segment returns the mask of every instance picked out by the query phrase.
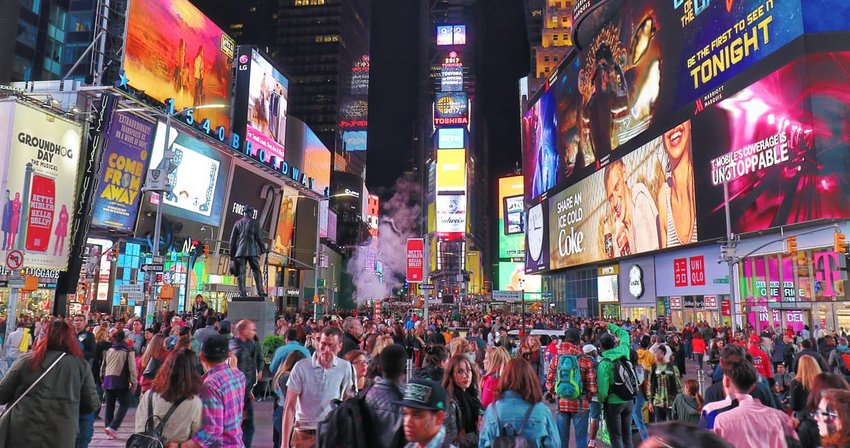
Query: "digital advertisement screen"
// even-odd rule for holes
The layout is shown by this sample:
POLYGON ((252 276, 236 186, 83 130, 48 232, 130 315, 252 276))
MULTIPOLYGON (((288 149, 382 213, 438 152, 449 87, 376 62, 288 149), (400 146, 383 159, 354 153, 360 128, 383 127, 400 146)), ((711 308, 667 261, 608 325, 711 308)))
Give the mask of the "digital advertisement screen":
POLYGON ((71 219, 75 212, 77 201, 76 186, 81 146, 82 131, 79 125, 29 106, 11 101, 0 103, 1 127, 9 126, 11 132, 3 136, 7 139, 0 147, 5 173, 5 190, 2 194, 2 228, 4 244, 0 252, 4 257, 8 251, 17 250, 25 252, 24 267, 60 270, 66 270, 70 251, 71 219))
POLYGON ((549 259, 548 204, 546 201, 541 201, 528 207, 526 214, 525 250, 525 267, 527 273, 535 273, 547 270, 549 266, 549 259))
POLYGON ((846 67, 850 66, 850 52, 810 53, 784 66, 699 114, 694 120, 694 152, 698 171, 706 174, 696 177, 702 211, 700 223, 704 228, 725 229, 725 218, 722 183, 728 182, 733 233, 743 233, 819 219, 847 217, 850 213, 850 198, 846 193, 850 187, 847 167, 850 162, 847 130, 844 125, 850 113, 850 100, 846 88, 850 80, 846 67))
POLYGON ((465 128, 437 128, 437 149, 461 149, 465 148, 464 141, 465 128))
POLYGON ((328 234, 327 239, 331 242, 337 242, 337 224, 338 220, 336 211, 330 210, 328 212, 328 231, 327 229, 328 234))
POLYGON ((605 276, 597 276, 598 298, 599 303, 611 303, 619 301, 619 281, 617 275, 609 275, 605 276))
POLYGON ((520 262, 501 261, 498 266, 499 270, 498 290, 503 291, 523 291, 526 293, 539 293, 541 289, 542 280, 541 276, 526 274, 524 264, 520 262))
MULTIPOLYGON (((274 156, 279 160, 284 160, 288 88, 289 84, 288 79, 255 49, 251 49, 249 94, 248 99, 246 139, 256 145, 265 148, 267 157, 274 156)), ((239 67, 245 54, 240 54, 239 67)))
POLYGON ((435 125, 439 126, 468 124, 468 101, 466 93, 445 93, 441 92, 436 94, 435 98, 434 115, 435 125))
POLYGON ((690 121, 686 121, 620 159, 616 160, 584 180, 549 198, 549 233, 550 267, 554 269, 647 252, 697 242, 697 211, 694 193, 693 174, 694 167, 690 121))
POLYGON ((367 151, 368 134, 367 131, 343 131, 342 138, 345 151, 348 152, 367 151))
MULTIPOLYGON (((208 145, 194 138, 172 126, 169 131, 169 141, 174 154, 170 168, 174 168, 168 176, 172 192, 163 194, 166 211, 174 216, 217 227, 220 223, 226 187, 226 180, 229 173, 230 157, 224 155, 208 145)), ((166 168, 161 166, 165 144, 166 125, 160 121, 157 126, 152 151, 150 168, 166 168)))
POLYGON ((223 226, 223 239, 229 242, 232 229, 236 222, 241 219, 247 207, 254 208, 254 213, 251 217, 256 220, 260 228, 262 238, 269 247, 279 219, 281 203, 284 195, 282 185, 239 165, 235 165, 231 182, 233 186, 230 190, 223 226))
MULTIPOLYGON (((135 0, 130 2, 127 15, 126 43, 124 49, 123 70, 130 86, 161 102, 173 97, 176 112, 188 107, 213 104, 231 105, 232 62, 235 55, 235 42, 188 0, 135 0)), ((212 129, 221 126, 230 129, 230 108, 208 108, 195 111, 195 118, 199 120, 210 119, 212 129)))
POLYGON ((145 182, 155 125, 127 112, 117 112, 113 115, 105 136, 100 182, 95 192, 95 203, 92 213, 92 226, 122 231, 133 231, 141 198, 142 188, 145 182))
POLYGON ((450 150, 437 150, 436 188, 437 192, 466 192, 466 151, 463 149, 452 149, 450 150))
POLYGON ((449 25, 447 26, 437 26, 437 46, 464 45, 467 43, 466 34, 466 25, 449 25))
POLYGON ((466 230, 466 213, 467 207, 465 194, 438 194, 436 201, 436 213, 437 217, 436 228, 437 233, 450 238, 453 236, 462 236, 466 230))
POLYGON ((579 40, 583 50, 573 50, 551 78, 551 83, 533 102, 523 120, 523 166, 527 177, 526 196, 535 198, 555 187, 570 185, 638 146, 631 141, 646 131, 656 135, 683 118, 683 110, 693 110, 695 103, 705 108, 722 96, 724 84, 803 34, 801 0, 756 0, 698 2, 659 0, 608 1, 595 10, 579 28, 579 40))
POLYGON ((304 186, 323 195, 327 195, 329 191, 331 172, 331 153, 314 132, 302 121, 290 116, 287 120, 287 149, 285 157, 288 170, 287 175, 304 186))
POLYGON ((278 265, 286 265, 289 261, 285 259, 292 255, 292 248, 294 236, 295 223, 298 201, 298 191, 291 187, 284 186, 282 190, 282 198, 279 209, 274 237, 270 249, 274 252, 268 256, 269 264, 278 265))
POLYGON ((523 189, 523 176, 512 176, 510 177, 500 178, 498 183, 499 189, 498 217, 499 221, 499 258, 513 258, 525 256, 525 217, 523 189))

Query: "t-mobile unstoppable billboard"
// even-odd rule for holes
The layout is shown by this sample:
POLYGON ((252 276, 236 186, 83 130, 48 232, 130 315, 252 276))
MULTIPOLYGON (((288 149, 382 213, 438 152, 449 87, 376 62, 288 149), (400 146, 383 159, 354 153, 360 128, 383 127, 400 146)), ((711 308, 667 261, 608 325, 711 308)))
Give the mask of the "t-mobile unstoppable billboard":
POLYGON ((560 189, 581 179, 687 118, 683 111, 690 110, 695 102, 705 106, 718 98, 726 83, 802 35, 804 27, 800 0, 673 1, 669 0, 609 0, 595 9, 583 22, 578 31, 580 50, 573 50, 532 103, 522 120, 526 199, 533 199, 552 189, 560 189))

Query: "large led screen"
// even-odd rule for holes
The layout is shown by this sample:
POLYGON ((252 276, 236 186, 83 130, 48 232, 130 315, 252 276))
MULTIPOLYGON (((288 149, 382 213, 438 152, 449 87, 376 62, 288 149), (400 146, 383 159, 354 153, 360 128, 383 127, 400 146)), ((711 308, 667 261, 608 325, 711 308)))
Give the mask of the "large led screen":
POLYGON ((175 110, 179 111, 185 108, 213 104, 228 106, 227 108, 208 108, 196 110, 195 117, 199 120, 209 118, 214 128, 221 126, 230 129, 230 117, 232 66, 236 43, 188 0, 131 0, 128 8, 126 38, 123 66, 129 85, 160 102, 173 97, 175 110))
POLYGON ((249 93, 248 99, 246 139, 266 149, 267 157, 276 156, 278 160, 284 160, 287 106, 288 100, 288 79, 254 48, 251 52, 249 93))
POLYGON ((461 149, 465 148, 464 143, 464 138, 465 128, 439 128, 437 131, 437 149, 461 149))
POLYGON ((133 231, 150 157, 150 148, 153 138, 154 124, 126 112, 118 112, 113 115, 104 137, 105 141, 102 161, 101 178, 95 193, 95 202, 92 215, 92 226, 123 231, 133 231))
POLYGON ((27 267, 61 270, 67 269, 68 257, 71 247, 72 218, 77 202, 75 187, 77 179, 81 147, 81 129, 79 125, 27 105, 8 101, 0 104, 0 128, 10 127, 9 132, 3 134, 0 152, 3 161, 1 169, 5 170, 4 191, 2 195, 2 226, 3 238, 0 253, 5 258, 7 251, 18 250, 27 253, 23 265, 27 267))
POLYGON ((523 176, 512 176, 499 179, 499 202, 498 207, 499 229, 499 258, 512 258, 524 256, 525 226, 526 228, 523 191, 523 176))
POLYGON ((549 198, 549 235, 550 265, 553 269, 636 254, 697 242, 697 212, 693 181, 694 169, 690 120, 686 121, 578 183, 549 198))
POLYGON ((463 149, 452 149, 450 150, 437 150, 436 187, 437 192, 466 192, 466 151, 463 149))
POLYGON ((204 143, 173 126, 169 130, 169 140, 174 156, 169 167, 162 166, 165 143, 166 125, 160 122, 157 127, 153 146, 150 167, 167 168, 171 171, 168 176, 171 191, 164 194, 164 204, 168 212, 174 216, 213 226, 220 224, 230 160, 221 153, 204 143))
POLYGON ((288 257, 292 256, 292 251, 295 227, 295 223, 298 201, 298 191, 291 187, 284 186, 281 193, 283 193, 275 228, 274 237, 270 248, 272 252, 268 258, 269 264, 278 265, 284 265, 288 264, 288 257))
POLYGON ((701 227, 725 230, 725 215, 722 183, 728 181, 732 230, 735 234, 826 218, 850 217, 850 178, 847 174, 850 158, 846 125, 850 112, 850 98, 847 88, 850 83, 850 52, 811 53, 784 66, 699 114, 694 120, 694 150, 698 172, 706 174, 696 176, 702 210, 701 227))
POLYGON ((438 194, 436 201, 436 213, 437 217, 436 228, 437 233, 449 238, 465 234, 466 226, 466 213, 467 207, 465 194, 438 194))
POLYGON ((247 208, 252 208, 255 212, 250 216, 258 223, 261 238, 268 247, 273 239, 280 214, 280 209, 284 194, 282 187, 279 182, 272 181, 239 165, 235 165, 231 182, 233 186, 230 191, 225 212, 222 234, 225 240, 229 241, 232 229, 236 222, 242 218, 247 208))
POLYGON ((723 85, 802 34, 803 26, 800 0, 758 0, 697 2, 661 0, 615 0, 606 3, 580 28, 582 51, 573 50, 530 107, 523 119, 523 165, 526 176, 526 196, 534 199, 552 188, 572 184, 637 146, 632 140, 646 131, 656 136, 673 122, 682 120, 684 110, 694 111, 692 104, 710 104, 722 91, 723 85))
POLYGON ((331 174, 331 153, 314 132, 302 121, 290 116, 287 120, 287 148, 282 173, 287 176, 318 193, 324 195, 329 194, 329 190, 331 174))
POLYGON ((499 280, 498 282, 499 290, 504 291, 523 291, 526 293, 540 293, 542 281, 541 276, 526 274, 524 264, 520 262, 501 261, 498 265, 499 280))
POLYGON ((527 273, 534 273, 543 271, 548 269, 549 261, 548 204, 546 201, 541 201, 528 207, 526 214, 525 250, 525 268, 527 273))
POLYGON ((468 99, 466 93, 441 93, 436 93, 434 107, 434 122, 436 126, 463 125, 469 122, 469 116, 468 99))

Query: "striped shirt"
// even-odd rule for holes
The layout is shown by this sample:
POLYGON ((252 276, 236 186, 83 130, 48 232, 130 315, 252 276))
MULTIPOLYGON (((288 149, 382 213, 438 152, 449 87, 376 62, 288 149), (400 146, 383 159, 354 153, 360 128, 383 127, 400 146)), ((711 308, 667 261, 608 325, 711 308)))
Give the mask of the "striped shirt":
POLYGON ((241 425, 245 396, 246 379, 243 373, 223 363, 211 368, 204 376, 204 383, 201 395, 203 406, 202 426, 193 438, 198 444, 204 447, 222 447, 239 448, 244 447, 241 425))

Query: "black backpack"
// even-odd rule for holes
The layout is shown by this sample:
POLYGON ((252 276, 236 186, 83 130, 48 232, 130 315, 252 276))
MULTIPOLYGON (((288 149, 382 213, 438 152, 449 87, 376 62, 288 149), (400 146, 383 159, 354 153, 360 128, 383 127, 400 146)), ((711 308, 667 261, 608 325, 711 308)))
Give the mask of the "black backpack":
POLYGON ((534 407, 533 403, 530 405, 518 429, 510 425, 502 425, 499 420, 496 403, 492 403, 493 409, 499 434, 492 442, 492 448, 537 448, 538 446, 536 442, 525 437, 522 432, 527 421, 534 407))
POLYGON ((368 448, 374 445, 371 443, 372 424, 368 408, 366 404, 365 397, 369 389, 367 388, 355 397, 343 401, 335 400, 336 406, 320 424, 318 429, 317 448, 368 448))
POLYGON ((613 366, 613 383, 611 387, 611 392, 615 394, 623 400, 627 401, 632 399, 638 394, 638 382, 634 367, 626 357, 622 357, 612 362, 613 366))
POLYGON ((148 417, 145 426, 144 432, 132 434, 128 439, 125 445, 126 448, 165 448, 166 441, 162 436, 163 429, 171 416, 183 401, 182 399, 172 405, 163 417, 155 416, 153 410, 153 392, 148 392, 148 417))

